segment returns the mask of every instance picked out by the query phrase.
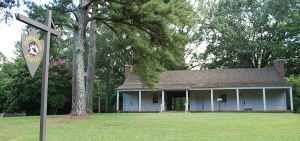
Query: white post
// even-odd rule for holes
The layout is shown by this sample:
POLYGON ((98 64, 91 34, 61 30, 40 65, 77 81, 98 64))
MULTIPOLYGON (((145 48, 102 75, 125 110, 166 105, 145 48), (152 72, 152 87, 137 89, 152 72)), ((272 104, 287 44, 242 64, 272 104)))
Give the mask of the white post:
POLYGON ((117 89, 117 96, 116 107, 116 111, 119 112, 119 91, 117 89))
POLYGON ((138 111, 141 112, 141 95, 142 91, 140 89, 139 92, 139 98, 138 111))
POLYGON ((289 90, 290 92, 289 91, 290 97, 290 109, 292 113, 294 110, 293 99, 293 95, 292 88, 291 86, 289 90))
POLYGON ((189 92, 187 88, 186 90, 186 97, 185 108, 185 112, 188 112, 189 110, 189 97, 188 99, 189 92))
POLYGON ((161 111, 162 113, 165 109, 165 94, 163 89, 162 91, 161 104, 161 111))
POLYGON ((237 102, 236 100, 237 104, 237 111, 240 111, 240 107, 239 96, 239 89, 236 89, 236 94, 237 102))
POLYGON ((263 107, 265 112, 267 110, 266 103, 266 91, 264 87, 263 90, 263 107))
POLYGON ((214 112, 214 102, 213 89, 210 90, 211 100, 211 112, 214 112))

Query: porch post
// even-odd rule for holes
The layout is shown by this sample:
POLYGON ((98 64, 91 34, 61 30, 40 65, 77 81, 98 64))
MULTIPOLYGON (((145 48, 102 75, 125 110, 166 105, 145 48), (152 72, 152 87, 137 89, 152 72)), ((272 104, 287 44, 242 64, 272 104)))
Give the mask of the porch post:
POLYGON ((189 95, 188 97, 189 93, 188 89, 186 89, 186 97, 185 108, 185 112, 188 112, 189 110, 189 95))
POLYGON ((240 107, 239 96, 239 89, 236 89, 236 94, 237 102, 236 100, 237 104, 237 111, 240 111, 240 107))
POLYGON ((119 112, 119 91, 117 89, 117 96, 116 107, 116 111, 119 112))
POLYGON ((214 102, 213 89, 210 89, 211 103, 211 112, 214 112, 214 102))
POLYGON ((263 90, 263 107, 265 112, 267 110, 266 103, 266 92, 264 87, 263 90))
POLYGON ((143 91, 139 90, 139 98, 138 111, 141 112, 141 92, 143 91))
POLYGON ((293 100, 293 96, 292 87, 289 88, 290 100, 290 109, 292 113, 294 110, 293 100))
POLYGON ((161 111, 162 113, 165 109, 165 95, 164 90, 162 90, 162 94, 161 97, 162 95, 161 100, 161 111))

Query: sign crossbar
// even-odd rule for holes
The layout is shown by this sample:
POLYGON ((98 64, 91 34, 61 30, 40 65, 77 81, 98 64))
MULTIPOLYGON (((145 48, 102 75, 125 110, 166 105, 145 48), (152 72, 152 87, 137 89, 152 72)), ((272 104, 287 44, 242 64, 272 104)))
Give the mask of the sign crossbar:
MULTIPOLYGON (((38 29, 42 30, 46 32, 48 32, 49 31, 52 35, 57 36, 58 36, 60 35, 61 34, 50 26, 55 24, 52 24, 49 26, 50 25, 45 25, 42 23, 36 21, 20 14, 17 14, 16 17, 16 19, 22 22, 37 28, 38 29)), ((52 19, 50 20, 51 22, 52 23, 52 19)), ((48 14, 49 16, 49 13, 48 14)))

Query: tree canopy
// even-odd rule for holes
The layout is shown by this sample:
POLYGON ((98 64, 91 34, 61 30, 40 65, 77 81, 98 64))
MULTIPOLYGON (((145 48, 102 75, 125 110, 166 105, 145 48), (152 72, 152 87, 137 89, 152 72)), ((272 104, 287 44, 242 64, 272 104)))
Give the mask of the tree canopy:
MULTIPOLYGON (((206 64, 200 64, 204 68, 232 68, 241 67, 246 68, 251 67, 259 68, 267 66, 273 63, 272 61, 276 59, 287 59, 288 74, 293 73, 299 73, 299 52, 299 25, 299 19, 299 2, 292 0, 285 1, 277 0, 272 1, 248 0, 235 1, 231 0, 225 0, 213 4, 211 9, 207 9, 201 22, 201 25, 198 36, 200 41, 206 40, 208 44, 207 50, 203 54, 195 55, 195 59, 200 60, 206 60, 206 64)), ((207 5, 209 3, 203 3, 203 5, 207 5)))

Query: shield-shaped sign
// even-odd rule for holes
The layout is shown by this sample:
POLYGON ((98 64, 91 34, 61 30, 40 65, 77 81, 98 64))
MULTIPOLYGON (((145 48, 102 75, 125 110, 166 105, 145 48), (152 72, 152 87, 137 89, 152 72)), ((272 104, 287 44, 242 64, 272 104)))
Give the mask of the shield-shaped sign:
POLYGON ((38 68, 43 58, 44 48, 44 41, 39 39, 39 34, 33 30, 30 30, 28 34, 26 35, 22 35, 22 43, 21 41, 22 47, 23 55, 26 61, 27 66, 32 77, 34 77, 34 75, 38 68))

